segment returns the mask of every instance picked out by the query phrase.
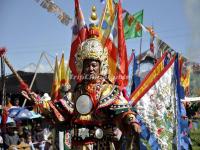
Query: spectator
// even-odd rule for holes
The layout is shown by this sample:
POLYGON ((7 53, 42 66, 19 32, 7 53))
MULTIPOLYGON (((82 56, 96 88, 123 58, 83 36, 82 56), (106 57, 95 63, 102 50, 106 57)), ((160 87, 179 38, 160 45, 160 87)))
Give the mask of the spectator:
POLYGON ((45 146, 44 136, 44 132, 40 124, 38 123, 37 122, 35 130, 33 134, 33 142, 38 144, 33 145, 35 146, 33 147, 43 150, 45 146))
POLYGON ((30 146, 31 148, 31 150, 35 150, 34 145, 32 141, 32 135, 30 133, 27 138, 27 142, 30 146))
POLYGON ((40 124, 38 123, 37 122, 35 130, 33 134, 33 141, 36 142, 40 142, 44 140, 44 132, 40 124))
POLYGON ((11 98, 9 97, 5 98, 7 99, 6 104, 6 106, 8 109, 12 107, 11 100, 11 98))
POLYGON ((20 143, 17 147, 18 150, 31 150, 30 145, 26 143, 25 144, 25 140, 22 136, 20 139, 20 143))
POLYGON ((19 98, 15 98, 14 101, 14 106, 19 107, 20 107, 20 106, 19 102, 20 104, 19 98))
POLYGON ((15 124, 12 124, 12 126, 9 126, 7 129, 7 133, 5 135, 5 146, 6 150, 9 146, 13 145, 17 145, 19 141, 19 136, 14 132, 16 128, 15 124))

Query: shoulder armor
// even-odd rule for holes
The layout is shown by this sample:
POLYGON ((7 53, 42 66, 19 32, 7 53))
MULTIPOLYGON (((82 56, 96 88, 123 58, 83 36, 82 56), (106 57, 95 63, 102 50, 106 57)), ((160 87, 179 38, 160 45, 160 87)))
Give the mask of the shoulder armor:
POLYGON ((121 92, 120 94, 117 98, 112 104, 110 108, 112 110, 116 110, 121 109, 130 108, 130 106, 128 102, 125 98, 121 92))
POLYGON ((104 85, 103 89, 99 103, 97 110, 98 109, 104 107, 105 107, 111 104, 116 100, 120 93, 119 89, 116 85, 112 86, 114 85, 111 85, 107 84, 109 85, 104 85))

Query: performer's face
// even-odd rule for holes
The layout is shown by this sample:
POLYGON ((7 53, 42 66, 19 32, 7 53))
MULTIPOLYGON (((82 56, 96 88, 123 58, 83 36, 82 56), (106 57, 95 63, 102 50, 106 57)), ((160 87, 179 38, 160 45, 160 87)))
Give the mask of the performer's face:
POLYGON ((83 71, 84 79, 87 80, 91 81, 94 80, 98 79, 100 72, 100 62, 96 60, 89 59, 85 59, 87 60, 84 60, 83 65, 83 71))

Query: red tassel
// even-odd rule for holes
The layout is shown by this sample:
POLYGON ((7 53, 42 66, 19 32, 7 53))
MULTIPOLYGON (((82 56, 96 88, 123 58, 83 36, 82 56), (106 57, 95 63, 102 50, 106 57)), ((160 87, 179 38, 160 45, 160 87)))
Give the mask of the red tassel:
POLYGON ((8 108, 6 107, 3 108, 2 119, 2 124, 5 125, 7 121, 8 117, 8 108))
POLYGON ((30 89, 29 89, 27 84, 25 82, 21 82, 20 85, 20 89, 25 91, 30 92, 30 89))
POLYGON ((6 52, 7 51, 6 48, 2 47, 1 49, 0 47, 0 56, 3 56, 6 52))

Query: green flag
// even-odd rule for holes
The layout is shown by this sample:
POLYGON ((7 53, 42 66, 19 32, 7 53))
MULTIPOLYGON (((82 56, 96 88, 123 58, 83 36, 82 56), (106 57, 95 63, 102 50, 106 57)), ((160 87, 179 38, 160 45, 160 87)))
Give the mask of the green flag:
POLYGON ((124 24, 124 29, 125 39, 129 39, 139 37, 143 36, 142 35, 142 29, 141 25, 143 22, 143 10, 142 10, 138 12, 133 15, 131 15, 127 12, 125 17, 124 18, 123 22, 124 24))

